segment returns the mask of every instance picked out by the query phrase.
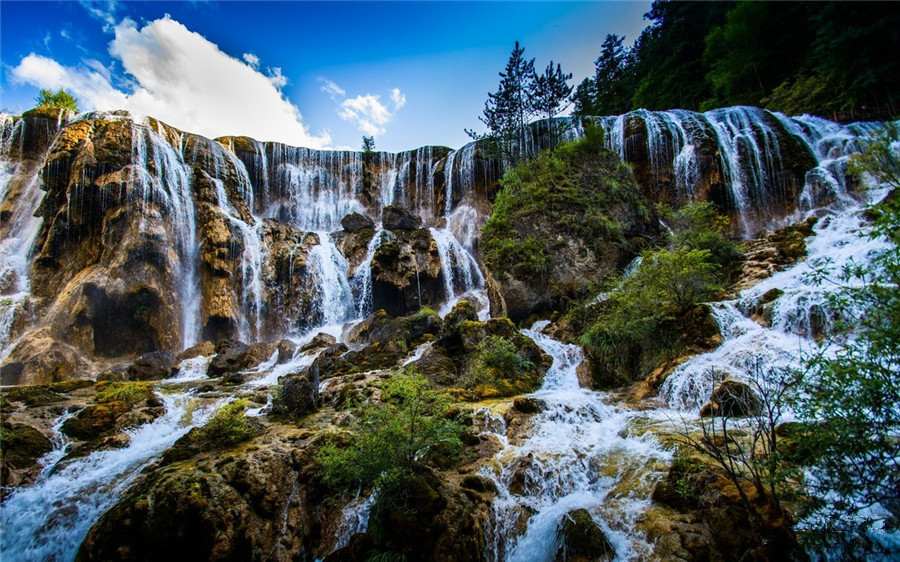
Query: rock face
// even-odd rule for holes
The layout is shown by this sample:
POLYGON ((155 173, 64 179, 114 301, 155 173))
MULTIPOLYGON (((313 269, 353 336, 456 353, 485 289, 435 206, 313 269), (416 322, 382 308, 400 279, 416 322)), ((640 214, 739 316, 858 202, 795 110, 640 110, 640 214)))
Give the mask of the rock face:
POLYGON ((341 219, 341 225, 346 232, 357 232, 363 230, 370 229, 368 230, 374 229, 374 221, 368 217, 359 213, 354 212, 341 219))
POLYGON ((393 231, 399 230, 406 231, 417 229, 421 224, 421 219, 403 207, 398 205, 389 205, 384 208, 382 214, 382 224, 385 229, 393 231))
POLYGON ((425 229, 393 231, 375 252, 371 267, 372 273, 372 298, 374 309, 383 309, 392 316, 401 316, 418 310, 425 305, 437 305, 445 299, 446 293, 437 245, 429 230, 425 229))
POLYGON ((280 380, 281 390, 273 405, 273 412, 296 416, 301 416, 310 414, 316 411, 319 397, 319 384, 317 371, 311 370, 306 374, 297 374, 287 375, 280 380))

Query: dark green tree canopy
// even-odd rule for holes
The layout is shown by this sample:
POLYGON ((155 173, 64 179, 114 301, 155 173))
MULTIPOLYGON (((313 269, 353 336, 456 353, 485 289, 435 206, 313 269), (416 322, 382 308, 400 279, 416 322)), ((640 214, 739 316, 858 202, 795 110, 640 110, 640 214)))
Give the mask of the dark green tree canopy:
POLYGON ((66 109, 75 112, 79 112, 77 99, 70 93, 63 89, 59 89, 54 94, 51 90, 45 89, 41 89, 39 94, 35 99, 38 107, 48 107, 66 109))

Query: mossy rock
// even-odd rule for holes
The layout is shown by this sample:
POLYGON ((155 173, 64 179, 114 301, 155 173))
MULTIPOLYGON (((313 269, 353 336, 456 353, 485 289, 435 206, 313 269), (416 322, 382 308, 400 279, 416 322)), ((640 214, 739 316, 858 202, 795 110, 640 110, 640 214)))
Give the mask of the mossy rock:
POLYGON ((47 405, 65 400, 65 397, 58 391, 52 388, 51 385, 34 385, 11 388, 4 390, 2 394, 5 400, 11 402, 19 402, 29 407, 35 407, 47 405))
POLYGON ((124 401, 119 400, 101 404, 90 405, 81 410, 77 415, 69 419, 63 424, 61 431, 66 435, 72 438, 87 441, 92 441, 115 429, 118 419, 131 410, 133 406, 124 401))
POLYGON ((578 509, 568 512, 563 518, 557 531, 559 546, 555 558, 557 562, 572 561, 586 561, 597 562, 612 561, 616 554, 613 546, 586 509, 578 509))
POLYGON ((52 451, 53 446, 50 440, 34 427, 24 424, 2 424, 2 437, 0 437, 0 451, 2 451, 2 463, 4 467, 8 466, 18 469, 26 469, 32 467, 40 457, 52 451))

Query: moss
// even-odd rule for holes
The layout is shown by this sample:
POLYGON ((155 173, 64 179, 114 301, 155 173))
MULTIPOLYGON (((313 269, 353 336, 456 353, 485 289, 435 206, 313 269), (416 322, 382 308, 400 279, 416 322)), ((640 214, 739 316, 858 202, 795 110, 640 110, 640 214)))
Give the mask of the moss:
POLYGON ((154 391, 151 383, 141 382, 115 383, 97 383, 98 391, 95 397, 95 401, 102 404, 119 401, 124 402, 129 405, 133 405, 146 400, 154 396, 154 391))
POLYGON ((221 407, 212 417, 196 434, 196 438, 202 443, 214 447, 230 446, 247 440, 261 433, 261 427, 256 423, 244 415, 250 403, 245 399, 239 399, 221 407))
POLYGON ((26 386, 8 389, 3 392, 4 398, 10 402, 20 402, 29 407, 43 406, 64 400, 64 396, 52 390, 49 385, 36 385, 34 386, 26 386))

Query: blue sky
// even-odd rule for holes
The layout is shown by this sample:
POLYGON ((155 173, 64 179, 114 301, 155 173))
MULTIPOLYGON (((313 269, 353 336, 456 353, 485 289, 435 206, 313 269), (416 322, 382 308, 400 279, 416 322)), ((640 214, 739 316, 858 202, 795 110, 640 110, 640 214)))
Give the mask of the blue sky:
POLYGON ((179 128, 209 136, 238 134, 320 148, 358 147, 363 133, 375 135, 377 149, 395 151, 431 144, 458 147, 468 141, 463 129, 477 127, 487 91, 493 91, 515 41, 520 41, 540 69, 552 59, 574 74, 574 84, 593 72, 593 62, 607 33, 624 34, 629 45, 643 28, 650 2, 11 2, 0 3, 0 107, 15 114, 31 107, 40 87, 74 90, 84 109, 111 110, 121 108, 159 118, 179 128))

